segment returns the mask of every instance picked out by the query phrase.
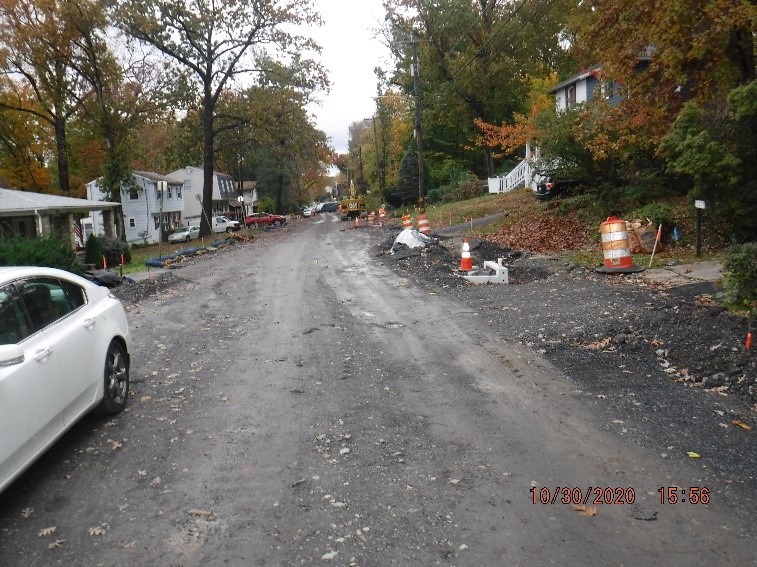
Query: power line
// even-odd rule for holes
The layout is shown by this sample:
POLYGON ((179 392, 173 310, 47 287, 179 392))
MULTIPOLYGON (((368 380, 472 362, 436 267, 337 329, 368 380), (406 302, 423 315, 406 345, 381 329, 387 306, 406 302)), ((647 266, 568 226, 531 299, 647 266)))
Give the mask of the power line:
POLYGON ((450 84, 454 82, 473 60, 481 54, 483 50, 494 38, 513 18, 526 3, 529 0, 522 0, 520 4, 486 40, 481 46, 476 53, 473 54, 463 65, 451 79, 450 84))

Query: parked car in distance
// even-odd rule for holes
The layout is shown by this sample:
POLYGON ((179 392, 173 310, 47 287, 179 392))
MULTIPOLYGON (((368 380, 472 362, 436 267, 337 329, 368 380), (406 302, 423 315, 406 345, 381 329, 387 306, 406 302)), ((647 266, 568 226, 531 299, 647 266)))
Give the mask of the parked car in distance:
POLYGON ((106 288, 63 270, 39 267, 0 267, 0 433, 0 493, 6 488, 61 437, 75 422, 92 410, 114 415, 124 409, 129 394, 130 348, 131 337, 124 309, 120 301, 106 288))
POLYGON ((313 207, 304 207, 302 211, 302 215, 305 217, 309 217, 314 216, 315 212, 313 207))
POLYGON ((540 200, 546 200, 561 194, 565 194, 575 187, 581 185, 582 181, 577 179, 570 179, 562 178, 556 175, 548 174, 537 181, 535 192, 536 198, 540 200))
POLYGON ((336 212, 338 208, 339 204, 338 202, 327 202, 323 204, 321 208, 321 212, 336 212))
POLYGON ((215 216, 212 220, 212 231, 215 233, 227 232, 236 231, 241 228, 239 222, 235 220, 231 220, 224 216, 215 216))
POLYGON ((254 225, 258 227, 269 226, 277 227, 286 224, 286 217, 264 212, 260 212, 245 216, 245 225, 249 227, 254 225))
POLYGON ((200 226, 185 226, 178 229, 167 238, 171 242, 188 242, 199 237, 200 231, 200 226))

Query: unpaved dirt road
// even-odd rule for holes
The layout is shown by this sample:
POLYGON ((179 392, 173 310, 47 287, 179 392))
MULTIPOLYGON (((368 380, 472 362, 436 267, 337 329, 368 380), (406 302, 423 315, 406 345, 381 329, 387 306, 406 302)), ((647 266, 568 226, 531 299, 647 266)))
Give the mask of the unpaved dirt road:
POLYGON ((695 467, 668 461, 611 432, 575 387, 533 350, 499 340, 481 313, 413 286, 378 263, 368 254, 368 235, 324 215, 196 262, 178 271, 181 283, 128 309, 134 337, 131 397, 129 409, 112 421, 87 417, 0 498, 0 565, 355 565, 360 566, 409 565, 753 565, 757 560, 754 519, 749 513, 755 497, 723 484, 702 485, 695 467), (709 504, 691 504, 690 486, 705 490, 709 504), (678 502, 661 504, 659 489, 667 494, 673 486, 678 502), (738 499, 749 499, 750 507, 736 506, 738 499))

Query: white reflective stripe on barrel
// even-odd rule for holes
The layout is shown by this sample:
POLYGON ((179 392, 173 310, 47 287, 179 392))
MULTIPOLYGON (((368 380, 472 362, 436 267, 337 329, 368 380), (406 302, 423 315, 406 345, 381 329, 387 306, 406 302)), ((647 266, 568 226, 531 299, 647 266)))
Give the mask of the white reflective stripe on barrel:
POLYGON ((625 249, 607 250, 604 251, 604 258, 614 258, 629 257, 631 256, 631 252, 629 248, 623 248, 625 249))
POLYGON ((627 232, 612 232, 608 233, 601 233, 601 240, 603 243, 606 242, 618 241, 627 239, 627 232))

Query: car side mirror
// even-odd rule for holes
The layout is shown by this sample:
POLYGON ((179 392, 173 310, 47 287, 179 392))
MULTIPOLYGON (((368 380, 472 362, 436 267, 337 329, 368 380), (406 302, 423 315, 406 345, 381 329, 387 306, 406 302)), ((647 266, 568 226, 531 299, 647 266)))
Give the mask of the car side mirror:
POLYGON ((20 364, 25 360, 23 348, 16 344, 8 344, 6 345, 0 345, 0 368, 20 364))

